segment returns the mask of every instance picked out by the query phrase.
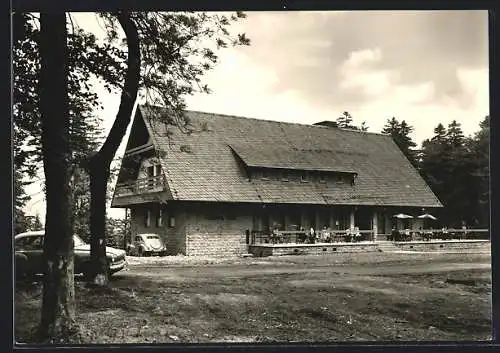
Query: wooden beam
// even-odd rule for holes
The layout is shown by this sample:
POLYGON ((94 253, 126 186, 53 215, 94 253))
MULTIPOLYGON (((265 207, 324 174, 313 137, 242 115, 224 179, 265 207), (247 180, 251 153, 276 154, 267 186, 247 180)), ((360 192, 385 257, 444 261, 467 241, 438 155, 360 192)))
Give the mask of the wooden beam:
POLYGON ((135 147, 126 151, 125 152, 124 157, 128 157, 139 154, 143 152, 148 151, 154 149, 154 145, 150 143, 147 143, 147 144, 135 147))

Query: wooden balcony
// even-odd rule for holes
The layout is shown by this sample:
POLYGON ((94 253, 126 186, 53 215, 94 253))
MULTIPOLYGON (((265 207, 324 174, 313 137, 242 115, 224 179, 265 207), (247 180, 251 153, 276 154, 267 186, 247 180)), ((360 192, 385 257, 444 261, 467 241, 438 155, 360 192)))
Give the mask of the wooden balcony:
POLYGON ((163 175, 153 176, 155 177, 137 179, 136 181, 121 183, 117 184, 115 190, 115 196, 117 197, 142 194, 154 192, 159 192, 164 190, 164 180, 163 175))

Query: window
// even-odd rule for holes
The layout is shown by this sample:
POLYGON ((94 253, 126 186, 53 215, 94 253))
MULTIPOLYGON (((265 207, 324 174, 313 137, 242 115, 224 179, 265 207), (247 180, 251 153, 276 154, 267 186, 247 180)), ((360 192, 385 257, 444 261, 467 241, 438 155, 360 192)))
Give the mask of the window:
POLYGON ((161 165, 158 164, 154 166, 154 175, 155 179, 153 184, 155 188, 156 187, 161 186, 161 180, 158 180, 158 178, 161 174, 161 165))
POLYGON ((154 166, 148 166, 146 169, 147 177, 150 178, 154 176, 154 166))
POLYGON ((150 227, 151 225, 151 212, 150 210, 146 210, 146 212, 144 222, 145 227, 150 227))
POLYGON ((320 173, 319 175, 319 179, 320 183, 326 183, 326 175, 324 173, 320 173))
POLYGON ((142 241, 142 237, 140 236, 136 236, 135 238, 135 242, 141 242, 142 241))
POLYGON ((39 250, 43 248, 43 236, 38 235, 40 236, 28 236, 20 238, 15 241, 15 246, 16 250, 39 250))
POLYGON ((265 170, 262 170, 261 178, 264 180, 268 180, 270 179, 270 175, 269 171, 265 170))
POLYGON ((215 211, 210 211, 205 214, 205 218, 208 220, 224 220, 224 216, 221 214, 215 211))
POLYGON ((159 164, 155 165, 155 168, 154 175, 157 176, 161 175, 161 166, 162 165, 159 164))
POLYGON ((162 227, 163 225, 163 210, 160 208, 158 211, 156 219, 156 227, 162 227))
POLYGON ((284 169, 281 173, 281 180, 284 181, 289 181, 289 171, 285 170, 284 169))
POLYGON ((307 171, 302 171, 301 176, 301 182, 308 182, 309 178, 309 172, 307 171))
POLYGON ((168 225, 170 228, 175 227, 175 219, 172 215, 169 219, 169 223, 168 225))

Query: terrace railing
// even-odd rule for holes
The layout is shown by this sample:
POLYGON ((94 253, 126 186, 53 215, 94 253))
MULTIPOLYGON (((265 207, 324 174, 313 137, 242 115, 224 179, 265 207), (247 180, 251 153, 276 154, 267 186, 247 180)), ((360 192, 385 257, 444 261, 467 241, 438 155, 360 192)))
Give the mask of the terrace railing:
MULTIPOLYGON (((374 237, 374 233, 373 230, 360 230, 357 234, 359 235, 349 233, 345 230, 329 230, 330 235, 327 241, 319 239, 317 239, 315 235, 314 240, 312 240, 308 231, 286 231, 278 231, 274 234, 270 234, 264 231, 255 230, 251 232, 250 244, 282 244, 319 243, 330 242, 328 243, 341 242, 368 241, 373 241, 374 237)), ((321 229, 319 232, 319 238, 321 238, 321 229)))
MULTIPOLYGON (((388 240, 399 241, 418 241, 441 240, 474 240, 489 239, 490 233, 488 229, 447 229, 444 231, 441 229, 426 229, 428 230, 408 231, 400 231, 400 235, 397 239, 391 238, 390 234, 385 235, 388 240)), ((255 230, 251 232, 250 244, 292 244, 309 243, 313 242, 318 243, 322 243, 325 241, 315 239, 312 242, 309 236, 309 232, 305 231, 278 231, 274 234, 270 234, 264 231, 255 230)), ((333 243, 342 242, 369 241, 374 241, 374 234, 373 230, 360 230, 358 236, 351 234, 348 231, 334 230, 330 232, 330 236, 327 242, 333 243)), ((384 234, 379 235, 384 237, 384 234)))
POLYGON ((476 239, 479 240, 483 239, 486 240, 490 238, 490 233, 489 229, 423 229, 421 230, 399 231, 399 235, 388 234, 388 240, 399 241, 416 241, 423 240, 421 241, 438 240, 472 240, 476 239))
POLYGON ((115 190, 115 196, 123 196, 153 192, 162 191, 164 188, 164 182, 163 175, 159 175, 153 177, 137 179, 136 181, 121 183, 117 184, 115 190))

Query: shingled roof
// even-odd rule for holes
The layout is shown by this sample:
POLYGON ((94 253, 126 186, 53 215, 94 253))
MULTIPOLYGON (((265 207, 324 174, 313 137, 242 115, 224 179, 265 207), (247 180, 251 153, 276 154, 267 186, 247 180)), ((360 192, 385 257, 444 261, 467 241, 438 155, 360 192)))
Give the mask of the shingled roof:
POLYGON ((159 153, 162 167, 170 193, 175 200, 239 202, 368 205, 442 207, 440 202, 390 137, 386 135, 333 128, 319 125, 309 125, 271 121, 191 111, 184 112, 190 121, 190 133, 183 132, 176 126, 158 122, 157 115, 167 113, 163 108, 139 105, 137 119, 143 118, 156 149, 159 153), (258 167, 332 171, 358 174, 354 185, 307 183, 284 183, 278 180, 249 180, 244 165, 248 167, 258 167))

